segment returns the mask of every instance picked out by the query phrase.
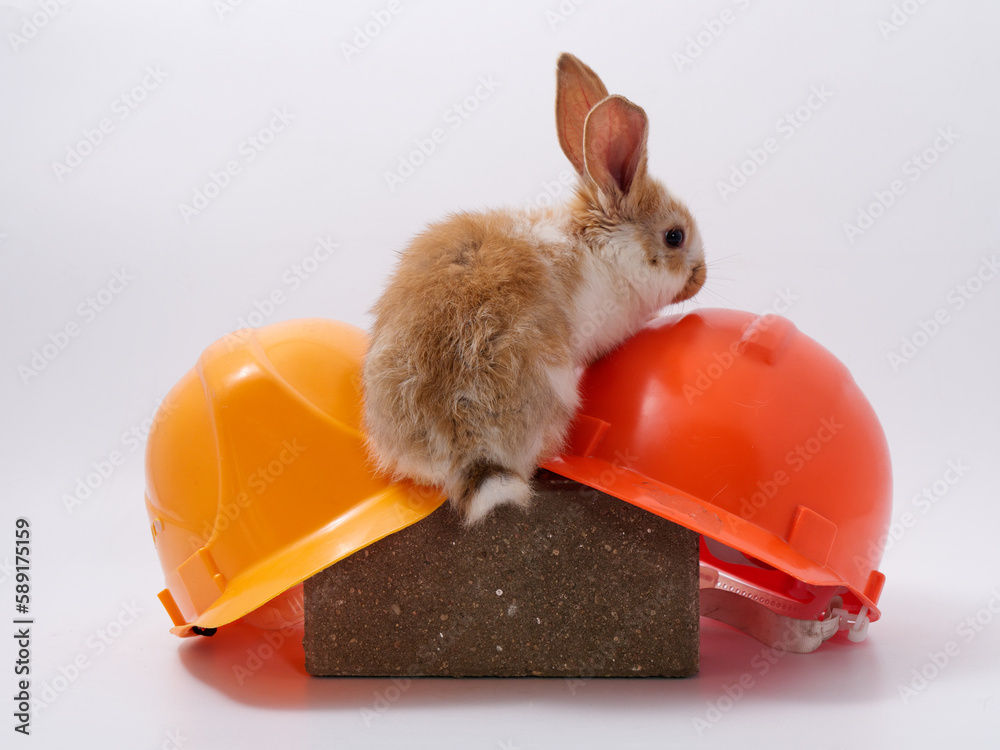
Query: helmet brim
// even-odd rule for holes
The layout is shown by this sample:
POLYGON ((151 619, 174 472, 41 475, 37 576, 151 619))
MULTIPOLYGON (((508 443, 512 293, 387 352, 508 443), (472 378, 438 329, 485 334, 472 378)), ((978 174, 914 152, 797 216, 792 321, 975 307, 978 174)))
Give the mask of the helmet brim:
POLYGON ((737 515, 715 506, 710 507, 697 498, 681 490, 618 465, 613 465, 599 458, 565 455, 543 464, 543 468, 622 500, 749 555, 808 585, 843 587, 852 593, 862 605, 868 607, 870 621, 878 620, 880 612, 875 602, 826 565, 820 564, 792 548, 786 540, 737 515))
POLYGON ((196 635, 195 629, 213 630, 236 621, 324 569, 377 541, 417 522, 438 508, 444 501, 444 497, 404 481, 393 484, 354 506, 349 513, 340 515, 308 535, 263 558, 255 565, 229 580, 219 598, 192 619, 186 618, 174 602, 169 588, 160 593, 160 598, 175 624, 170 632, 182 638, 196 635))

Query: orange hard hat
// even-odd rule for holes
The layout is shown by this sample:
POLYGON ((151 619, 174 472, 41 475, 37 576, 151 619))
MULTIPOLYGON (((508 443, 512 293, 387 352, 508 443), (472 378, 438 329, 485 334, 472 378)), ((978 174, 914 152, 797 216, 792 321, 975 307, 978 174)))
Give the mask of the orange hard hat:
POLYGON ((435 492, 376 476, 367 460, 361 428, 360 370, 368 339, 360 329, 343 323, 309 318, 239 331, 212 344, 161 404, 148 439, 146 459, 146 508, 167 586, 159 595, 180 636, 211 632, 254 611, 260 625, 294 618, 295 613, 260 609, 317 572, 360 549, 425 517, 445 500, 435 492))
POLYGON ((877 417, 842 362, 786 319, 731 310, 705 309, 686 315, 658 319, 585 371, 581 381, 582 404, 562 456, 546 464, 545 468, 641 507, 702 534, 702 614, 720 619, 788 651, 811 651, 839 629, 847 629, 852 640, 863 639, 868 621, 879 618, 877 603, 885 578, 877 569, 891 513, 891 470, 887 443, 877 417))

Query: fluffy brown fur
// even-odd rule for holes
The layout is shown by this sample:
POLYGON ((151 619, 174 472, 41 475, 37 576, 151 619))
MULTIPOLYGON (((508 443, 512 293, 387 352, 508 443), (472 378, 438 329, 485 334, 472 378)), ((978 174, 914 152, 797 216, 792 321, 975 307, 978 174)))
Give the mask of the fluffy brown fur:
POLYGON ((703 249, 697 227, 687 208, 646 172, 647 120, 642 109, 621 97, 610 96, 594 72, 570 54, 560 57, 557 77, 557 127, 562 148, 581 176, 580 184, 567 206, 548 210, 459 213, 430 226, 407 247, 374 311, 376 319, 364 370, 365 420, 371 454, 381 470, 443 488, 466 521, 477 521, 502 502, 526 503, 530 494, 530 477, 538 461, 558 451, 577 404, 576 381, 581 367, 634 332, 664 305, 694 295, 705 281, 703 249), (670 228, 684 231, 684 245, 673 248, 664 238, 670 228))
MULTIPOLYGON (((566 406, 551 397, 545 367, 572 365, 571 322, 561 301, 572 295, 579 283, 579 272, 570 258, 517 237, 513 216, 497 211, 482 215, 461 213, 430 227, 415 239, 400 260, 392 282, 375 307, 374 344, 366 366, 367 411, 393 414, 394 429, 374 432, 397 453, 411 452, 418 461, 431 461, 432 431, 455 445, 455 472, 464 472, 467 464, 489 459, 457 446, 474 446, 487 439, 509 450, 526 441, 536 422, 566 421, 571 414, 566 406), (510 400, 511 393, 520 394, 516 402, 510 400)), ((558 435, 551 435, 543 450, 557 449, 558 435)), ((451 489, 460 507, 467 492, 451 489)))

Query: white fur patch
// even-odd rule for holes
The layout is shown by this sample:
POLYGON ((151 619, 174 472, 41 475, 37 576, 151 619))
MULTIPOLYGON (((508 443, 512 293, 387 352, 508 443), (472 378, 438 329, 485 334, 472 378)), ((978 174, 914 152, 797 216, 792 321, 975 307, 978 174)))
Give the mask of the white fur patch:
POLYGON ((547 217, 533 223, 531 228, 534 238, 544 244, 559 245, 567 242, 567 236, 565 230, 556 219, 547 217))
POLYGON ((587 363, 619 344, 643 325, 680 292, 687 279, 649 265, 632 227, 625 227, 613 233, 599 254, 584 254, 583 282, 576 296, 574 310, 575 349, 581 358, 581 363, 587 363))
POLYGON ((511 232, 539 248, 537 258, 551 268, 561 258, 575 254, 575 249, 570 240, 567 227, 568 215, 565 211, 549 210, 529 212, 517 217, 511 232))
POLYGON ((631 327, 631 319, 628 289, 620 282, 620 275, 608 268, 603 260, 590 254, 585 254, 582 266, 582 283, 574 300, 573 327, 575 334, 574 349, 579 359, 578 364, 586 364, 628 335, 631 327))
POLYGON ((550 366, 545 369, 550 383, 559 401, 568 408, 570 412, 575 412, 579 404, 578 384, 579 373, 576 367, 572 365, 550 366))
POLYGON ((486 479, 471 499, 467 521, 471 526, 486 517, 495 507, 505 504, 514 504, 524 508, 528 505, 531 495, 530 485, 521 478, 510 475, 495 475, 486 479))

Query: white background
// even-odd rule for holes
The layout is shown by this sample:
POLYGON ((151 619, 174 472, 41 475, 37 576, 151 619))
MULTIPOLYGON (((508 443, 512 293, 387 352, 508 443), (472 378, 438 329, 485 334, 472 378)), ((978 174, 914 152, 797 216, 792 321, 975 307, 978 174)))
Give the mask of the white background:
MULTIPOLYGON (((0 308, 2 312, 2 485, 0 614, 13 617, 13 523, 21 515, 32 522, 33 685, 65 688, 33 717, 30 744, 37 747, 452 747, 461 748, 751 746, 993 747, 1000 737, 1000 612, 998 341, 1000 280, 988 280, 959 308, 960 288, 999 250, 1000 6, 983 0, 908 2, 892 30, 893 2, 563 2, 409 2, 350 60, 342 48, 385 2, 248 1, 230 11, 207 0, 49 4, 20 0, 0 6, 0 308), (553 124, 554 62, 561 50, 573 51, 597 70, 611 88, 645 106, 651 120, 650 165, 698 216, 711 262, 708 285, 695 303, 764 312, 782 295, 795 298, 786 315, 845 361, 882 418, 894 460, 896 528, 884 561, 883 615, 863 644, 832 643, 810 656, 785 656, 765 668, 759 643, 717 626, 702 632, 702 674, 689 680, 592 681, 578 688, 562 680, 420 681, 401 691, 381 680, 321 680, 305 677, 293 637, 240 684, 233 672, 264 644, 259 631, 239 626, 210 639, 179 641, 154 596, 163 584, 144 515, 142 446, 128 438, 209 342, 237 327, 276 288, 287 296, 265 321, 322 315, 363 325, 398 252, 423 224, 453 210, 530 202, 570 169, 558 147, 553 124), (393 191, 385 178, 437 126, 446 130, 444 142, 393 191), (126 459, 90 497, 68 509, 64 498, 115 449, 126 459), (233 158, 241 172, 188 222, 180 208, 233 158), (339 249, 295 290, 282 279, 328 235, 339 249), (770 136, 779 146, 739 189, 723 196, 720 185, 770 136), (862 235, 844 231, 896 179, 904 189, 862 235), (245 139, 268 126, 275 108, 287 110, 293 120, 249 161, 245 139), (79 313, 122 269, 133 278, 99 314, 79 313), (481 76, 498 84, 464 120, 445 113, 475 92, 481 76), (72 322, 79 333, 32 373, 32 357, 72 322), (105 117, 112 125, 97 147, 78 146, 105 117), (930 337, 919 332, 941 309, 946 320, 930 337), (963 638, 960 623, 979 616, 981 633, 963 638), (807 109, 813 86, 830 93, 818 109, 807 109), (953 656, 938 670, 930 658, 951 643, 953 656), (63 171, 70 150, 87 154, 75 168, 63 171), (792 131, 778 122, 804 105, 792 131), (892 365, 915 334, 919 349, 892 365), (926 172, 911 160, 930 148, 926 172), (726 685, 751 684, 733 701, 726 685), (914 689, 914 669, 932 676, 914 689), (927 487, 932 505, 914 500, 927 487)), ((0 695, 14 691, 12 637, 0 637, 0 695)), ((12 700, 0 709, 0 732, 13 735, 12 700)))

